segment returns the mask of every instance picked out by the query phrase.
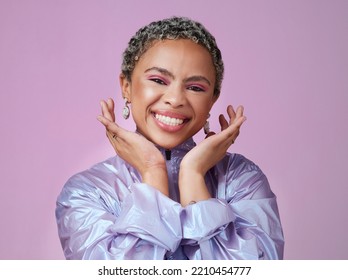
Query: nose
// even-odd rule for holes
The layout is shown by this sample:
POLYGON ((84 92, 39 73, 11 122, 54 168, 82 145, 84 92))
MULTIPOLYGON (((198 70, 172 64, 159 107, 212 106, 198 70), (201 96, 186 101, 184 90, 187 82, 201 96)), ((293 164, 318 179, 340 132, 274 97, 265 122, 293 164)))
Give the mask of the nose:
POLYGON ((169 86, 163 96, 165 104, 169 105, 174 108, 176 108, 181 107, 185 105, 186 101, 185 91, 179 86, 171 86, 170 88, 169 86))

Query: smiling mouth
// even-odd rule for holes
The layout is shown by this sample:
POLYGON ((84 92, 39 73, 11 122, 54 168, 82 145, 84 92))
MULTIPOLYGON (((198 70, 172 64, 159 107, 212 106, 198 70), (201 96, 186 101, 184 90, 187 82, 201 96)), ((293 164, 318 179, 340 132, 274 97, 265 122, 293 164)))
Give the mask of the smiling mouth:
POLYGON ((173 126, 177 126, 181 125, 188 120, 186 119, 174 118, 167 116, 166 116, 159 114, 155 113, 157 114, 154 114, 155 118, 160 122, 166 125, 173 126))

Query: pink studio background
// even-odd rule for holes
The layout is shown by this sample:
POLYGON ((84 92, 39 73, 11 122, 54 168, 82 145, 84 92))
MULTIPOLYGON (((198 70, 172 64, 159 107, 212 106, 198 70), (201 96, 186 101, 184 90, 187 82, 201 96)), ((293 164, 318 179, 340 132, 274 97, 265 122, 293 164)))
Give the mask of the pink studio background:
POLYGON ((286 241, 285 259, 348 259, 348 206, 347 164, 348 46, 348 1, 270 1, 189 1, 185 0, 166 2, 161 1, 63 0, 0 0, 0 127, 1 131, 0 188, 0 259, 64 259, 57 235, 54 213, 56 198, 66 180, 72 175, 112 155, 113 151, 106 140, 103 128, 95 118, 99 113, 99 100, 111 96, 116 98, 119 123, 130 129, 134 129, 132 122, 121 120, 121 102, 118 81, 121 54, 129 39, 138 28, 154 20, 174 15, 188 16, 202 22, 215 35, 224 57, 226 72, 222 94, 212 113, 211 120, 216 120, 219 113, 225 110, 226 104, 244 104, 248 120, 231 151, 243 154, 258 164, 266 174, 278 199, 286 241))

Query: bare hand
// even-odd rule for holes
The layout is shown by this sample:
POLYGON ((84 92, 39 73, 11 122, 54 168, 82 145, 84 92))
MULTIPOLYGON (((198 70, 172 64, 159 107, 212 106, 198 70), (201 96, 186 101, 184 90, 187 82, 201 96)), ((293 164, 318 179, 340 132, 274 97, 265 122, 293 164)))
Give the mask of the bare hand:
POLYGON ((141 135, 134 132, 127 131, 119 126, 115 123, 114 106, 113 100, 110 97, 107 101, 101 100, 102 115, 98 116, 98 120, 105 126, 107 136, 116 153, 123 159, 135 168, 142 175, 143 182, 153 186, 158 189, 163 193, 167 195, 168 191, 167 174, 165 161, 163 156, 154 144, 141 135))
POLYGON ((239 134, 240 127, 246 119, 243 115, 243 107, 238 107, 236 112, 234 111, 232 106, 228 106, 227 110, 230 120, 228 123, 223 115, 218 116, 221 127, 221 132, 217 134, 213 132, 209 133, 207 137, 199 144, 186 154, 181 163, 179 174, 180 203, 185 206, 193 202, 209 199, 211 196, 205 183, 204 176, 208 170, 224 157, 229 147, 232 145, 239 134))
POLYGON ((227 112, 230 119, 229 122, 226 119, 222 114, 219 116, 219 120, 221 128, 221 132, 216 134, 214 132, 210 132, 206 138, 186 155, 182 160, 181 167, 192 170, 193 171, 204 176, 206 172, 225 156, 226 153, 229 148, 235 141, 239 134, 241 126, 247 118, 243 116, 244 108, 240 105, 235 112, 232 106, 230 104, 227 108, 227 112))

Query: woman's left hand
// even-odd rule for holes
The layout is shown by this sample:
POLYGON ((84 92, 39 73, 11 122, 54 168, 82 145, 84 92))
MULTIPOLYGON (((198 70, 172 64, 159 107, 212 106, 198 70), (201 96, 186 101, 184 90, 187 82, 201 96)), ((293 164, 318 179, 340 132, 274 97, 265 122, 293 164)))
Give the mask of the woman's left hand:
POLYGON ((229 123, 223 115, 218 116, 221 128, 221 132, 218 133, 210 132, 205 139, 190 151, 183 159, 180 166, 179 180, 179 184, 181 199, 181 203, 185 205, 192 201, 196 201, 206 199, 210 197, 204 182, 204 176, 208 170, 218 163, 225 155, 230 146, 234 143, 239 134, 241 126, 247 118, 243 114, 245 109, 240 105, 235 112, 233 108, 230 104, 227 108, 227 112, 230 119, 229 123))
POLYGON ((219 116, 219 120, 221 128, 221 132, 216 134, 214 132, 210 132, 204 140, 200 143, 185 156, 182 161, 181 166, 203 175, 212 167, 225 156, 226 153, 229 148, 235 141, 239 134, 241 126, 247 118, 243 114, 244 108, 240 105, 235 112, 231 105, 227 107, 227 111, 230 121, 228 122, 222 114, 219 116))

